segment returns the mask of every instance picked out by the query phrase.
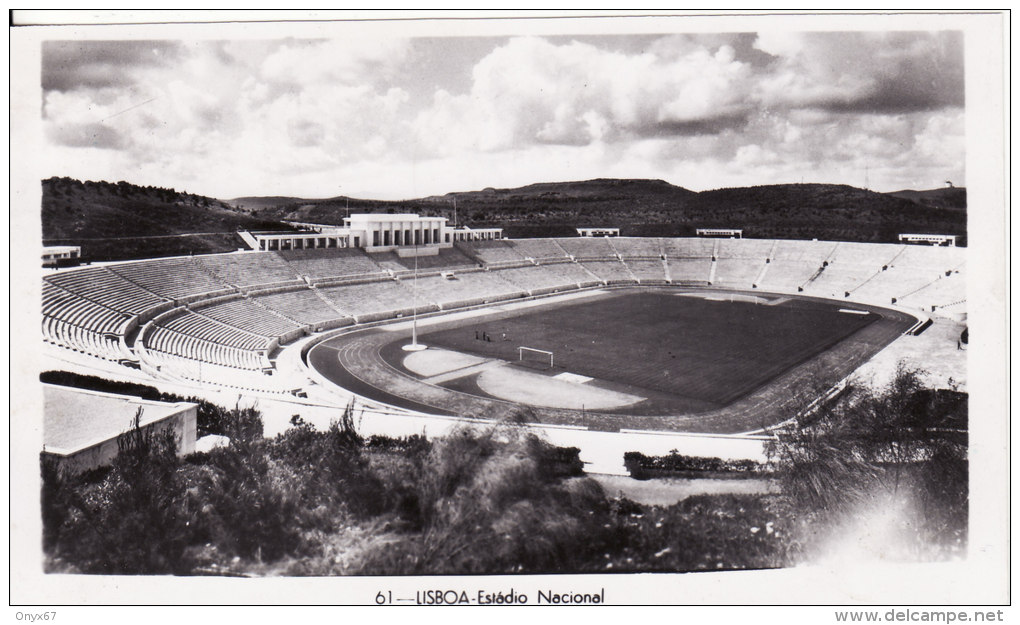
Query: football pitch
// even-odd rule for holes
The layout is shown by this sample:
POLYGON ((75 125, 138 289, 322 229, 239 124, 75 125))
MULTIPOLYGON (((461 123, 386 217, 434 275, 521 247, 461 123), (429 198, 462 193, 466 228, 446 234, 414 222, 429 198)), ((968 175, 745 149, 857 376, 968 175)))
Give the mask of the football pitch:
POLYGON ((511 362, 517 361, 520 345, 554 353, 554 367, 548 368, 548 358, 536 353, 527 366, 555 374, 566 372, 592 378, 596 383, 657 399, 654 403, 701 410, 723 407, 882 317, 872 312, 857 314, 842 311, 837 303, 780 297, 741 297, 728 299, 723 295, 682 293, 666 290, 638 292, 620 292, 604 298, 531 309, 501 318, 486 318, 420 336, 426 345, 511 362))
POLYGON ((418 322, 418 340, 429 348, 423 351, 405 352, 412 331, 408 321, 344 332, 317 345, 308 355, 308 364, 329 381, 370 400, 425 413, 492 419, 513 415, 526 405, 528 421, 609 430, 629 429, 727 433, 752 432, 790 418, 893 341, 916 322, 912 315, 888 309, 794 295, 676 287, 637 287, 492 306, 473 311, 435 315, 418 322), (546 355, 535 353, 526 363, 518 360, 521 346, 554 353, 553 367, 546 355))

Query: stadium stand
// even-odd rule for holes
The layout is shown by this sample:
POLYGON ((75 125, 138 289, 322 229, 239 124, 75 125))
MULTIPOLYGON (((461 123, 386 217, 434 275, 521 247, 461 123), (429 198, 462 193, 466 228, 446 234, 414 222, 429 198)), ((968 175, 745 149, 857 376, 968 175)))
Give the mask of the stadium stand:
MULTIPOLYGON (((476 271, 474 272, 457 272, 450 277, 440 276, 419 277, 416 287, 420 298, 437 305, 444 309, 456 306, 466 306, 508 299, 524 295, 523 290, 492 272, 476 271)), ((401 281, 408 288, 414 288, 412 279, 406 278, 401 281)))
POLYGON ((753 239, 748 239, 718 239, 717 254, 718 258, 735 259, 746 259, 763 260, 768 258, 770 253, 775 246, 775 242, 771 240, 753 239))
POLYGON ((187 300, 201 296, 208 297, 233 291, 234 290, 200 265, 193 257, 173 258, 127 263, 109 266, 110 270, 147 290, 166 298, 181 301, 187 300))
POLYGON ((772 260, 776 260, 802 262, 819 266, 832 255, 837 245, 833 242, 780 240, 777 243, 772 260))
POLYGON ((201 264, 225 283, 243 288, 248 287, 301 282, 295 269, 281 257, 274 253, 246 252, 195 257, 201 264))
MULTIPOLYGON (((480 264, 456 248, 441 248, 436 256, 418 256, 417 261, 418 271, 441 271, 476 268, 480 264)), ((415 257, 401 257, 392 252, 374 254, 374 259, 382 267, 401 274, 414 271, 415 266, 415 257)))
MULTIPOLYGON (((255 334, 227 324, 201 314, 187 310, 182 313, 160 321, 156 325, 171 332, 174 336, 180 335, 193 338, 213 344, 218 344, 244 350, 268 350, 271 341, 267 336, 255 334)), ((189 354, 175 351, 179 355, 187 356, 189 354)), ((147 347, 155 346, 151 343, 147 343, 147 347)), ((207 358, 202 358, 207 360, 215 361, 207 358)))
MULTIPOLYGON (((250 370, 259 370, 265 367, 266 362, 254 348, 233 346, 177 331, 172 328, 164 326, 156 326, 146 335, 145 346, 147 359, 161 359, 154 355, 158 353, 178 357, 175 359, 162 359, 185 377, 196 379, 201 377, 201 368, 196 366, 185 367, 180 360, 221 365, 225 367, 250 370)), ((180 317, 189 317, 186 313, 180 317)))
POLYGON ((288 263, 293 271, 314 281, 321 279, 337 277, 346 278, 378 275, 384 273, 383 268, 365 252, 359 249, 329 248, 331 249, 300 249, 275 252, 288 263))
POLYGON ((705 239, 679 238, 681 239, 663 239, 663 249, 665 254, 671 258, 711 258, 716 240, 705 239))
POLYGON ((662 246, 662 240, 658 238, 626 237, 615 237, 612 239, 607 239, 619 255, 625 259, 636 258, 660 258, 664 254, 662 246))
POLYGON ((962 264, 958 267, 941 274, 927 284, 913 290, 899 289, 892 292, 897 301, 898 305, 908 308, 913 308, 928 313, 954 307, 954 312, 958 312, 959 304, 965 302, 967 295, 965 272, 965 268, 962 264))
POLYGON ((506 240, 510 245, 526 258, 533 259, 537 261, 557 259, 562 259, 567 256, 567 252, 553 239, 521 239, 519 240, 506 240))
POLYGON ((43 320, 42 327, 44 340, 82 353, 91 354, 104 359, 116 361, 127 356, 121 350, 120 338, 124 335, 126 327, 132 318, 123 313, 77 296, 50 284, 43 284, 43 320))
POLYGON ((616 257, 616 252, 607 238, 595 238, 579 237, 577 238, 563 238, 555 240, 566 253, 576 259, 601 259, 616 257))
POLYGON ((267 309, 258 305, 247 299, 234 299, 229 301, 201 307, 193 307, 192 310, 202 316, 208 317, 234 328, 242 329, 246 332, 266 337, 275 337, 284 336, 301 329, 300 325, 277 314, 268 313, 267 309))
POLYGON ((604 284, 671 283, 682 285, 703 285, 793 292, 903 308, 931 315, 959 316, 966 307, 965 248, 935 248, 922 246, 749 239, 578 238, 460 242, 436 256, 420 257, 417 287, 411 274, 414 260, 390 254, 370 255, 360 249, 313 249, 171 258, 47 272, 42 283, 42 336, 47 343, 112 361, 140 360, 144 370, 182 379, 211 379, 228 386, 259 388, 259 377, 272 370, 271 357, 277 346, 311 331, 408 315, 416 308, 421 313, 604 284), (570 262, 568 252, 583 261, 570 262), (308 287, 300 275, 317 285, 308 287))
MULTIPOLYGON (((413 306, 411 291, 403 286, 399 281, 387 279, 379 281, 350 285, 318 288, 317 292, 327 299, 330 303, 359 322, 365 321, 369 316, 381 318, 387 313, 410 311, 413 306)), ((424 302, 418 304, 423 306, 424 302)))
MULTIPOLYGON (((731 258, 721 257, 716 262, 716 269, 713 284, 743 288, 752 288, 758 275, 765 263, 764 257, 756 258, 731 258)), ((720 241, 724 244, 728 241, 720 241)))
POLYGON ((500 277, 519 288, 532 294, 538 294, 582 286, 591 286, 598 283, 593 277, 576 263, 566 262, 548 264, 537 266, 529 266, 496 270, 489 272, 500 277))
POLYGON ((257 304, 263 306, 301 324, 320 327, 346 315, 338 307, 331 304, 310 287, 297 290, 263 295, 259 295, 252 300, 257 304))
POLYGON ((147 290, 123 278, 105 267, 92 267, 73 271, 62 272, 45 278, 46 282, 111 309, 129 314, 136 315, 166 302, 166 300, 147 290))
POLYGON ((708 283, 711 274, 712 264, 710 258, 677 258, 669 257, 667 261, 671 279, 674 284, 682 284, 703 285, 708 283))
POLYGON ((766 265, 765 271, 757 285, 759 289, 783 291, 795 291, 810 281, 814 276, 822 271, 822 261, 815 262, 792 260, 780 260, 774 259, 766 265))
POLYGON ((616 260, 610 261, 587 261, 578 263, 584 268, 592 273, 600 280, 608 284, 629 283, 633 283, 637 281, 634 276, 623 262, 616 260))
POLYGON ((650 260, 641 260, 632 258, 625 261, 625 265, 627 266, 634 277, 641 283, 653 283, 658 282, 663 283, 667 280, 664 262, 660 259, 650 260))
POLYGON ((524 262, 526 257, 508 241, 504 240, 483 240, 485 241, 459 242, 454 245, 472 257, 477 258, 479 262, 489 265, 498 265, 524 262))

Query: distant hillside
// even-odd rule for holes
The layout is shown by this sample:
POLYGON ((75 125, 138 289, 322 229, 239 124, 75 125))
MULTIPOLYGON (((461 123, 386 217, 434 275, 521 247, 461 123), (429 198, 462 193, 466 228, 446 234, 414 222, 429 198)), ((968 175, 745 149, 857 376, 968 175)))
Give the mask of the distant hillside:
POLYGON ((42 217, 43 243, 49 245, 66 244, 81 245, 83 256, 88 260, 112 260, 153 256, 232 251, 244 245, 235 233, 239 229, 280 229, 286 226, 234 208, 218 200, 168 188, 142 187, 124 182, 83 182, 68 178, 50 178, 42 182, 42 217))
POLYGON ((447 193, 443 196, 433 196, 420 200, 426 202, 451 202, 453 198, 462 201, 497 204, 511 204, 522 201, 533 201, 538 200, 568 202, 584 201, 602 203, 640 199, 648 203, 671 201, 691 197, 697 193, 687 189, 675 186, 661 180, 633 179, 596 179, 577 182, 537 183, 518 188, 508 189, 487 188, 480 191, 447 193))
POLYGON ((966 234, 966 190, 953 188, 883 194, 844 185, 812 184, 767 185, 696 192, 658 180, 597 179, 589 181, 533 184, 513 189, 490 188, 403 201, 386 201, 352 198, 307 199, 281 196, 237 198, 223 201, 168 189, 135 186, 126 183, 80 182, 64 178, 43 181, 43 221, 45 242, 83 244, 83 252, 94 260, 233 250, 241 246, 236 229, 285 229, 284 220, 341 225, 348 212, 409 213, 445 217, 461 225, 502 227, 509 237, 574 236, 577 226, 618 226, 623 236, 693 236, 698 227, 742 227, 748 237, 894 242, 901 232, 966 234), (127 237, 131 239, 99 240, 110 237, 127 237))
POLYGON ((805 238, 873 242, 895 242, 898 234, 906 232, 966 235, 966 208, 930 208, 905 199, 844 185, 810 184, 788 184, 713 190, 699 193, 682 209, 683 220, 699 227, 743 227, 747 236, 758 238, 805 238))
POLYGON ((279 206, 283 206, 295 204, 302 204, 312 202, 319 202, 324 200, 317 200, 283 196, 266 196, 264 197, 254 196, 252 197, 244 197, 222 200, 222 203, 240 210, 250 211, 253 210, 262 210, 279 206))
POLYGON ((967 205, 967 197, 966 188, 949 187, 922 191, 904 190, 891 193, 887 195, 909 200, 924 206, 938 208, 948 208, 965 209, 967 205))

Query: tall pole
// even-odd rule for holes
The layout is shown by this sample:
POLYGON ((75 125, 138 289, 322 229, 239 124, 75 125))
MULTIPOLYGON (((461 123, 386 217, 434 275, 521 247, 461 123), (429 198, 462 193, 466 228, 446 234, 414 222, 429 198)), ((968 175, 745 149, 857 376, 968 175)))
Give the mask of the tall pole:
POLYGON ((412 332, 412 345, 417 346, 416 324, 417 310, 417 280, 418 268, 417 241, 416 239, 414 248, 415 252, 413 289, 413 309, 412 332))
POLYGON ((417 251, 418 241, 416 236, 414 242, 414 255, 415 261, 414 266, 413 291, 412 338, 412 343, 403 346, 403 351, 420 351, 426 349, 426 345, 422 345, 417 342, 417 331, 416 327, 417 317, 417 292, 418 256, 417 251))

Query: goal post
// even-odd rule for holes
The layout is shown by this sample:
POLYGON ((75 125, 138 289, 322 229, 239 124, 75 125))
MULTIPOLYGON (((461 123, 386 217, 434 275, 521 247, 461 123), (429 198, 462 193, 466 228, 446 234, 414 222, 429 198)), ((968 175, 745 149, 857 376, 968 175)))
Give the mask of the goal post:
POLYGON ((523 346, 519 346, 519 362, 538 362, 547 363, 549 368, 554 367, 554 354, 552 351, 544 350, 523 346))

